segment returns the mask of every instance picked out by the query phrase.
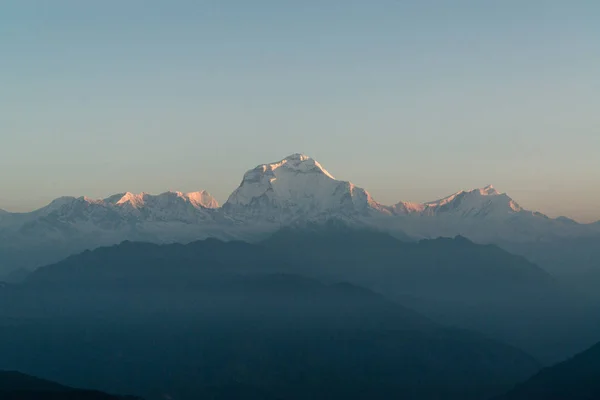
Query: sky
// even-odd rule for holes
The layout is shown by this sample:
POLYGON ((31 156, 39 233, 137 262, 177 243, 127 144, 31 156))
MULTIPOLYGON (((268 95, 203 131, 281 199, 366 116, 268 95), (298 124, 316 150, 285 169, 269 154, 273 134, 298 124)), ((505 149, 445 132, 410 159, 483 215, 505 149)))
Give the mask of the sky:
POLYGON ((379 202, 431 201, 457 191, 493 184, 525 207, 555 216, 564 215, 586 222, 600 218, 600 1, 482 1, 318 0, 288 1, 266 0, 155 1, 5 0, 0 6, 0 209, 27 212, 63 195, 103 197, 124 191, 158 193, 169 190, 192 191, 207 189, 221 202, 238 186, 246 169, 300 152, 315 158, 337 178, 351 181, 369 191, 379 202))

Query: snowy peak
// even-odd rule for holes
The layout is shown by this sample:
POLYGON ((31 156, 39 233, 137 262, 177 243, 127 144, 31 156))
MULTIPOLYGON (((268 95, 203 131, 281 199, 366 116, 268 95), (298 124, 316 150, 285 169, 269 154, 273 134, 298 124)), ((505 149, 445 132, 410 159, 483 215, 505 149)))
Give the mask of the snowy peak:
POLYGON ((412 202, 401 202, 389 207, 392 213, 398 215, 419 214, 423 213, 426 208, 425 204, 416 203, 412 202))
MULTIPOLYGON (((430 202, 425 203, 425 206, 440 207, 466 197, 477 198, 486 197, 507 196, 497 191, 491 184, 483 188, 474 189, 467 191, 460 191, 451 195, 436 201, 430 202)), ((485 199, 481 201, 489 200, 490 199, 485 199)))
POLYGON ((259 165, 245 174, 241 184, 231 195, 223 207, 226 213, 241 219, 259 219, 274 222, 288 222, 300 219, 307 219, 329 215, 341 215, 348 216, 367 213, 379 206, 366 191, 348 182, 337 180, 315 160, 303 154, 294 154, 277 162, 259 165))
POLYGON ((480 195, 483 196, 494 196, 502 194, 496 190, 493 185, 489 185, 485 187, 480 189, 476 189, 478 190, 480 195))
POLYGON ((138 223, 145 221, 182 222, 191 224, 212 219, 214 215, 213 210, 219 207, 217 202, 207 191, 199 191, 185 194, 180 192, 168 192, 157 195, 152 195, 145 193, 136 194, 129 192, 113 195, 104 199, 93 199, 86 197, 63 197, 56 199, 46 206, 29 214, 32 218, 46 218, 63 223, 74 223, 98 227, 112 227, 133 222, 138 223))
POLYGON ((251 174, 257 170, 265 173, 269 171, 272 172, 278 169, 283 169, 297 173, 304 173, 321 174, 331 179, 335 179, 329 172, 322 167, 320 163, 310 157, 299 153, 291 155, 278 162, 268 164, 264 164, 257 167, 252 171, 250 171, 246 174, 251 174))
POLYGON ((335 179, 328 171, 324 169, 320 163, 313 159, 303 154, 296 153, 288 157, 281 161, 281 166, 300 173, 311 173, 322 174, 335 181, 335 179))
POLYGON ((434 202, 426 203, 426 212, 435 214, 446 213, 457 214, 461 216, 494 217, 500 217, 509 215, 515 213, 521 212, 522 208, 506 194, 498 192, 491 184, 483 188, 475 189, 468 191, 461 191, 445 198, 434 202))
MULTIPOLYGON (((117 206, 128 206, 135 209, 140 209, 146 207, 154 207, 152 206, 167 207, 176 203, 187 203, 196 208, 205 208, 212 209, 220 207, 218 203, 207 191, 200 191, 198 192, 185 193, 179 192, 167 192, 157 195, 150 195, 146 193, 135 194, 128 192, 123 195, 115 204, 117 206)), ((109 198, 115 200, 116 195, 109 198)))
POLYGON ((144 206, 146 193, 134 194, 130 192, 128 192, 123 195, 121 199, 116 202, 116 205, 124 205, 128 204, 134 208, 139 208, 144 206))
POLYGON ((497 218, 508 217, 516 213, 524 211, 519 205, 506 194, 498 191, 491 184, 485 187, 466 191, 460 191, 444 198, 434 201, 421 204, 415 203, 406 203, 402 202, 390 207, 395 214, 406 215, 423 215, 427 216, 440 215, 452 215, 460 217, 475 217, 484 218, 493 217, 497 218))
POLYGON ((212 209, 216 209, 219 208, 219 204, 217 200, 208 192, 203 190, 203 191, 187 193, 185 196, 195 207, 200 207, 212 209))
POLYGON ((53 213, 68 213, 75 209, 87 208, 91 206, 103 204, 103 200, 92 199, 87 197, 80 197, 64 196, 54 200, 46 206, 40 209, 33 212, 32 214, 39 215, 49 215, 53 213))

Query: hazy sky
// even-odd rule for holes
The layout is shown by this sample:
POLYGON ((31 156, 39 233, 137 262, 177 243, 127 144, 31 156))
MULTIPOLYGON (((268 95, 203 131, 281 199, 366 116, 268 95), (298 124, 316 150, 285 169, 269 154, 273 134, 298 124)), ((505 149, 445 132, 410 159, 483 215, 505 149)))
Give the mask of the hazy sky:
POLYGON ((600 219, 600 1, 489 1, 313 0, 294 1, 268 0, 154 1, 6 0, 0 4, 0 208, 18 211, 33 209, 61 195, 100 197, 123 191, 209 190, 222 202, 239 183, 245 170, 301 151, 320 161, 333 175, 365 187, 380 202, 435 200, 457 190, 494 184, 525 207, 586 221, 600 219))

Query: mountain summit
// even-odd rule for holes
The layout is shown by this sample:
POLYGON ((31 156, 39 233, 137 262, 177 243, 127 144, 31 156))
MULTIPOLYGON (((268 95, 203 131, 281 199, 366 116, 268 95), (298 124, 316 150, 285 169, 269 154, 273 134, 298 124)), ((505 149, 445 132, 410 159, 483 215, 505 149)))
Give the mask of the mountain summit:
POLYGON ((469 219, 488 219, 505 220, 513 218, 515 214, 523 212, 533 214, 522 209, 522 207, 506 194, 498 191, 491 184, 485 187, 466 191, 460 191, 438 200, 424 203, 416 203, 400 202, 390 207, 390 209, 395 215, 402 216, 410 216, 439 217, 464 220, 469 219))
POLYGON ((466 191, 461 191, 445 198, 434 202, 425 203, 425 208, 431 213, 457 213, 463 216, 471 216, 482 217, 497 216, 495 217, 509 216, 510 214, 522 211, 522 208, 506 194, 498 192, 491 184, 483 188, 466 191))
POLYGON ((481 195, 496 195, 500 194, 494 187, 492 184, 489 185, 481 189, 479 189, 481 195))
POLYGON ((284 223, 307 218, 367 216, 374 211, 381 211, 385 209, 373 200, 369 193, 349 182, 337 180, 315 160, 303 154, 294 154, 277 162, 259 165, 245 174, 240 185, 231 195, 223 207, 225 212, 237 218, 248 220, 260 219, 272 222, 284 223))
POLYGON ((135 194, 128 192, 122 195, 122 197, 115 202, 113 201, 119 196, 112 196, 104 201, 112 199, 114 205, 121 206, 130 206, 131 208, 138 209, 146 207, 167 207, 174 204, 187 205, 197 209, 199 208, 212 209, 219 208, 219 205, 215 198, 211 196, 208 192, 203 190, 203 191, 187 193, 177 192, 166 192, 155 196, 145 193, 135 194))

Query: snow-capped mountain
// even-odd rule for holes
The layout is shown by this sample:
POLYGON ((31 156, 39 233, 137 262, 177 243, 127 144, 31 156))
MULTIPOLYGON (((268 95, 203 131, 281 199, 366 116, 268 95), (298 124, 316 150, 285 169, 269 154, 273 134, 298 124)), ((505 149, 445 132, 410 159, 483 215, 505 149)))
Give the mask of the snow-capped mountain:
POLYGON ((508 196, 507 194, 498 192, 491 184, 483 188, 466 191, 460 191, 444 198, 434 201, 421 204, 401 202, 389 208, 397 215, 409 215, 414 214, 431 216, 448 215, 454 215, 458 217, 468 218, 507 218, 513 215, 524 211, 521 206, 508 196))
POLYGON ((480 243, 534 242, 563 237, 578 237, 600 232, 599 224, 580 224, 567 218, 552 219, 540 213, 525 210, 506 194, 498 191, 492 186, 456 193, 439 200, 420 204, 403 202, 390 206, 380 204, 366 191, 349 182, 335 179, 319 162, 305 155, 294 154, 279 161, 260 165, 246 172, 239 187, 231 194, 222 208, 207 191, 188 193, 168 192, 157 195, 122 193, 103 199, 60 197, 41 209, 28 213, 0 213, 0 270, 21 267, 33 267, 58 260, 74 252, 128 240, 140 240, 156 242, 186 242, 211 237, 226 239, 256 240, 285 226, 334 220, 387 231, 403 238, 407 235, 415 239, 461 235, 480 243))
POLYGON ((163 221, 168 222, 177 221, 185 223, 198 223, 204 221, 211 220, 214 214, 212 210, 217 209, 219 206, 216 200, 206 191, 188 193, 174 192, 167 192, 157 195, 152 195, 145 193, 135 194, 128 192, 122 195, 120 199, 116 200, 116 196, 112 196, 103 203, 117 211, 123 216, 129 219, 133 218, 138 220, 149 221, 163 221))
POLYGON ((526 210, 505 193, 498 192, 491 184, 483 188, 458 192, 438 200, 421 204, 400 202, 390 208, 397 218, 388 224, 388 229, 398 229, 417 238, 429 238, 460 235, 481 243, 497 243, 509 241, 528 242, 566 237, 581 234, 589 234, 590 228, 564 217, 555 219, 550 218, 542 213, 526 210))
POLYGON ((111 196, 105 199, 92 199, 85 197, 61 197, 42 208, 29 213, 17 213, 4 215, 0 221, 0 270, 14 266, 4 264, 13 263, 18 267, 32 267, 61 259, 72 253, 99 246, 115 244, 125 240, 140 240, 156 242, 186 242, 213 236, 224 239, 231 238, 223 232, 231 223, 222 214, 215 199, 207 191, 188 193, 168 192, 157 195, 124 193, 111 196), (27 260, 20 263, 21 259, 27 260))
POLYGON ((189 223, 193 223, 206 220, 211 218, 211 210, 218 209, 219 205, 215 199, 206 191, 192 193, 168 192, 157 195, 127 193, 114 195, 104 199, 93 199, 86 197, 62 197, 53 201, 48 205, 31 213, 21 215, 22 219, 52 218, 62 222, 94 222, 100 225, 111 220, 116 222, 155 221, 179 221, 189 223))
POLYGON ((469 191, 461 191, 439 200, 422 204, 406 203, 400 203, 392 207, 402 213, 408 214, 417 213, 425 215, 434 215, 451 214, 463 217, 471 217, 480 218, 499 217, 503 218, 522 211, 522 209, 518 204, 505 194, 499 192, 491 185, 482 188, 469 191))
POLYGON ((177 192, 166 192, 156 196, 145 193, 135 194, 128 192, 121 195, 112 196, 103 201, 114 205, 139 210, 145 208, 159 208, 166 209, 173 206, 189 208, 193 208, 197 210, 202 209, 215 209, 220 207, 215 198, 205 191, 185 193, 177 192))
POLYGON ((385 212, 385 208, 373 200, 369 193, 349 182, 337 180, 316 161, 309 157, 301 154, 294 154, 278 162, 260 165, 245 174, 240 185, 231 195, 223 207, 224 212, 239 219, 247 221, 257 220, 274 222, 282 224, 293 222, 299 219, 308 219, 326 217, 367 217, 373 213, 385 212))

